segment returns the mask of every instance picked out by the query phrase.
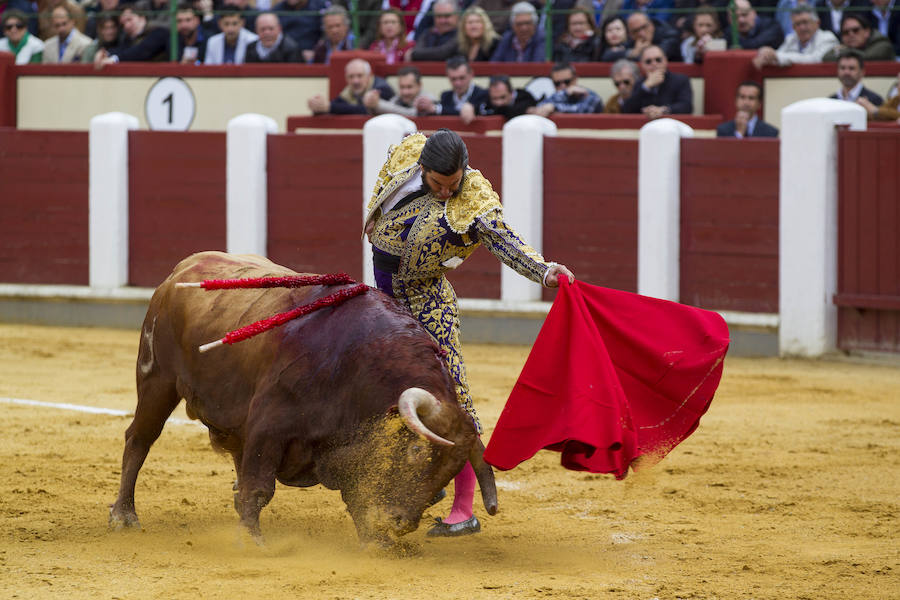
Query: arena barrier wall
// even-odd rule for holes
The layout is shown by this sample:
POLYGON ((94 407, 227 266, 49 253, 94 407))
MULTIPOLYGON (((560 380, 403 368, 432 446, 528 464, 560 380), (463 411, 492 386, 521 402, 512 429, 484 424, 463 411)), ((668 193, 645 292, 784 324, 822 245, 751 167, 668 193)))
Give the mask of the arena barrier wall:
POLYGON ((900 131, 879 131, 861 132, 844 130, 838 133, 840 188, 839 192, 838 285, 834 301, 838 308, 838 347, 845 350, 862 350, 900 353, 900 238, 900 131))

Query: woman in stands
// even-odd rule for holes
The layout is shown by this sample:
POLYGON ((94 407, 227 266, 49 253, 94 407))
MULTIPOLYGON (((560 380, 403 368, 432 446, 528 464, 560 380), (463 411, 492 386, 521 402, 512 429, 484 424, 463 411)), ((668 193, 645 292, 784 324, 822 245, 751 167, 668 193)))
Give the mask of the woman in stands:
POLYGON ((413 48, 415 42, 407 41, 406 25, 399 11, 392 9, 380 13, 376 38, 368 50, 376 51, 385 55, 387 64, 401 64, 404 60, 404 55, 413 48))
POLYGON ((602 26, 602 40, 598 60, 604 62, 614 62, 626 56, 629 41, 625 20, 620 16, 607 17, 602 26))
POLYGON ((464 11, 459 29, 457 38, 459 53, 466 57, 470 62, 489 61, 499 42, 500 37, 494 28, 492 23, 485 10, 478 6, 472 6, 464 11))
POLYGON ((102 48, 109 51, 119 45, 120 41, 120 31, 118 19, 116 15, 112 13, 100 13, 94 17, 96 32, 96 38, 85 50, 81 58, 81 62, 87 64, 92 64, 97 51, 102 48))
POLYGON ((714 8, 700 8, 694 13, 691 24, 691 35, 682 42, 681 49, 684 62, 690 64, 701 64, 707 51, 711 48, 717 47, 724 50, 724 36, 721 29, 718 15, 714 8), (721 40, 715 43, 714 40, 721 40))
POLYGON ((554 62, 584 62, 596 60, 600 53, 600 41, 594 32, 593 13, 585 8, 576 8, 567 16, 567 28, 554 46, 553 57, 554 62))

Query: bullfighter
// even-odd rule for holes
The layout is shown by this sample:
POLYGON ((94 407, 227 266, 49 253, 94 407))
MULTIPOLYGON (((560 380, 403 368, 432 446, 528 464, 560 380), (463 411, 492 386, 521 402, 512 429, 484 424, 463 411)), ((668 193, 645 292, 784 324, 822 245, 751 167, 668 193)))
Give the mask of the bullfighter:
MULTIPOLYGON (((468 166, 468 151, 461 137, 453 131, 442 129, 427 137, 420 133, 408 136, 398 145, 392 146, 381 170, 368 206, 363 228, 373 246, 374 275, 377 287, 404 304, 446 353, 447 366, 455 384, 458 402, 471 417, 480 435, 482 430, 472 403, 459 341, 459 315, 456 294, 444 274, 462 263, 481 244, 505 264, 524 276, 547 287, 556 287, 561 274, 574 283, 574 274, 563 265, 547 261, 531 247, 505 222, 499 196, 480 172, 468 166)), ((481 527, 472 510, 476 477, 469 463, 455 478, 455 496, 451 512, 428 531, 428 536, 456 536, 477 533, 481 527)))

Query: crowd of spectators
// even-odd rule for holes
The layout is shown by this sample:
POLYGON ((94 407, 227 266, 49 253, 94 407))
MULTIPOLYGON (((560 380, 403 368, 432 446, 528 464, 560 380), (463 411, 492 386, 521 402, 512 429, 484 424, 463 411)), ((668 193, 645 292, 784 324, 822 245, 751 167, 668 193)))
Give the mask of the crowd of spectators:
MULTIPOLYGON (((834 97, 861 103, 873 119, 885 119, 896 112, 896 84, 884 99, 861 84, 866 61, 895 61, 900 53, 900 5, 894 7, 895 0, 735 0, 732 7, 729 0, 552 0, 551 11, 546 11, 542 0, 357 0, 353 18, 348 11, 349 0, 182 0, 170 14, 170 0, 0 0, 2 31, 0 51, 14 53, 16 63, 93 63, 97 69, 116 62, 178 60, 183 64, 328 63, 335 51, 363 48, 383 54, 387 64, 403 65, 397 75, 399 94, 374 74, 364 59, 347 64, 346 87, 334 100, 316 96, 308 101, 312 112, 376 114, 388 111, 406 115, 451 114, 467 121, 477 116, 590 112, 642 113, 650 118, 692 112, 693 100, 689 79, 668 69, 669 63, 701 63, 709 53, 736 46, 756 52, 753 63, 758 69, 834 61, 840 88, 834 97), (483 62, 549 62, 547 76, 554 89, 541 93, 514 86, 506 75, 495 75, 485 90, 473 84, 475 64, 483 62), (609 62, 616 94, 606 101, 577 82, 576 65, 587 62, 609 62), (417 61, 446 61, 449 89, 437 99, 423 93, 417 61)), ((761 102, 762 89, 746 84, 735 90, 738 115, 729 127, 740 137, 772 132, 747 111, 761 102)))

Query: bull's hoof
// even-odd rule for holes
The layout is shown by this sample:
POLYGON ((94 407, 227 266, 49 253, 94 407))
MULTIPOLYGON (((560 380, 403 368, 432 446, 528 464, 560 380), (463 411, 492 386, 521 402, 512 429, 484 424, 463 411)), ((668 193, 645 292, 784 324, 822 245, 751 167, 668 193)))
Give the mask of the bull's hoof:
POLYGON ((108 529, 112 531, 118 531, 129 528, 142 529, 135 511, 119 510, 113 505, 110 510, 108 525, 108 529))
POLYGON ((430 507, 436 504, 442 500, 446 497, 447 493, 445 489, 441 489, 427 504, 426 508, 430 507))
POLYGON ((455 537, 474 534, 480 532, 481 528, 480 523, 474 515, 472 517, 462 522, 454 524, 445 524, 441 518, 435 518, 436 524, 425 534, 430 537, 455 537))

